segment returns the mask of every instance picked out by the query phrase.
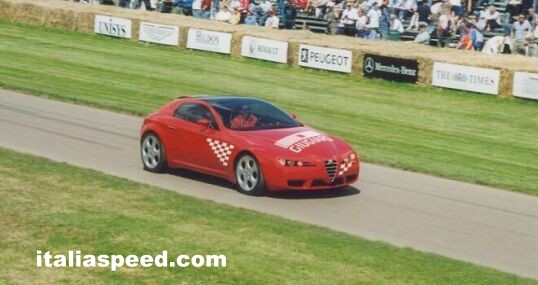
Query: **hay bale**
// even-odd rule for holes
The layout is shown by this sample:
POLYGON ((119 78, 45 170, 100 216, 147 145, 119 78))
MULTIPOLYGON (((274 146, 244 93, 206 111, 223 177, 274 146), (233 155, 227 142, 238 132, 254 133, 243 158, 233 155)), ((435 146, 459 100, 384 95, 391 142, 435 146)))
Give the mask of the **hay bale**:
POLYGON ((501 68, 500 76, 499 91, 499 95, 503 97, 512 97, 513 86, 513 82, 514 70, 502 69, 501 68))
POLYGON ((75 23, 75 31, 79 32, 88 33, 93 33, 94 31, 94 22, 95 14, 91 13, 85 12, 74 11, 75 23))
POLYGON ((242 40, 242 39, 244 35, 242 32, 237 32, 232 34, 231 49, 231 57, 237 59, 242 58, 241 52, 242 40))

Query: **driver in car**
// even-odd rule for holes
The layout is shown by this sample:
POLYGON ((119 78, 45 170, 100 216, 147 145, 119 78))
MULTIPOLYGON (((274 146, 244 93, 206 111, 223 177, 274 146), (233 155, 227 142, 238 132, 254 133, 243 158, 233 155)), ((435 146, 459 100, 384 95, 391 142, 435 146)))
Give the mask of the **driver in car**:
POLYGON ((235 115, 231 121, 231 129, 244 129, 253 128, 256 124, 258 120, 258 119, 255 115, 251 113, 251 110, 249 105, 242 105, 239 110, 237 114, 238 115, 235 115))

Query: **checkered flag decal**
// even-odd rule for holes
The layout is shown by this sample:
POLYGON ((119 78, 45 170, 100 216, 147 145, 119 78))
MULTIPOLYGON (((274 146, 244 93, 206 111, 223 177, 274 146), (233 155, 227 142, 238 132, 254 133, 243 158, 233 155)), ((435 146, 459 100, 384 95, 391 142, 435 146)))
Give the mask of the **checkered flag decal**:
POLYGON ((227 166, 228 165, 228 161, 232 152, 233 148, 234 150, 234 145, 233 145, 223 142, 209 138, 207 138, 207 141, 209 145, 213 152, 219 160, 223 165, 223 166, 227 166))
POLYGON ((350 160, 347 162, 344 161, 341 165, 340 163, 340 171, 338 173, 339 176, 343 175, 346 171, 347 172, 352 165, 353 164, 353 160, 350 160))

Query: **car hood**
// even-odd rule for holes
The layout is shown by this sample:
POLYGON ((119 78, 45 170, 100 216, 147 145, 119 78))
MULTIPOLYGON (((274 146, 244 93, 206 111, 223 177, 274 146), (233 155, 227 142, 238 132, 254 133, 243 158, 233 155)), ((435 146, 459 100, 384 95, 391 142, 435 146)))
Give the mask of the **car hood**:
POLYGON ((258 146, 275 154, 287 159, 301 158, 306 159, 310 158, 315 160, 322 159, 338 159, 352 151, 351 147, 341 139, 324 133, 308 127, 298 127, 294 128, 275 129, 251 131, 237 132, 237 134, 245 138, 248 144, 258 146))

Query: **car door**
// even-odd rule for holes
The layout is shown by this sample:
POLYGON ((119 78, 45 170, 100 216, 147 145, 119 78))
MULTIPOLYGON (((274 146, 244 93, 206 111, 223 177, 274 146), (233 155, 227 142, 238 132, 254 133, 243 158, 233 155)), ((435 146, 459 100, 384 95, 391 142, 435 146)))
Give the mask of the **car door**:
POLYGON ((172 157, 173 163, 188 166, 196 169, 213 173, 218 172, 218 165, 216 162, 211 144, 214 144, 214 140, 220 136, 219 131, 213 116, 209 109, 205 106, 201 104, 193 102, 186 102, 179 105, 173 114, 174 118, 169 125, 170 132, 170 138, 176 146, 170 156, 172 157))

